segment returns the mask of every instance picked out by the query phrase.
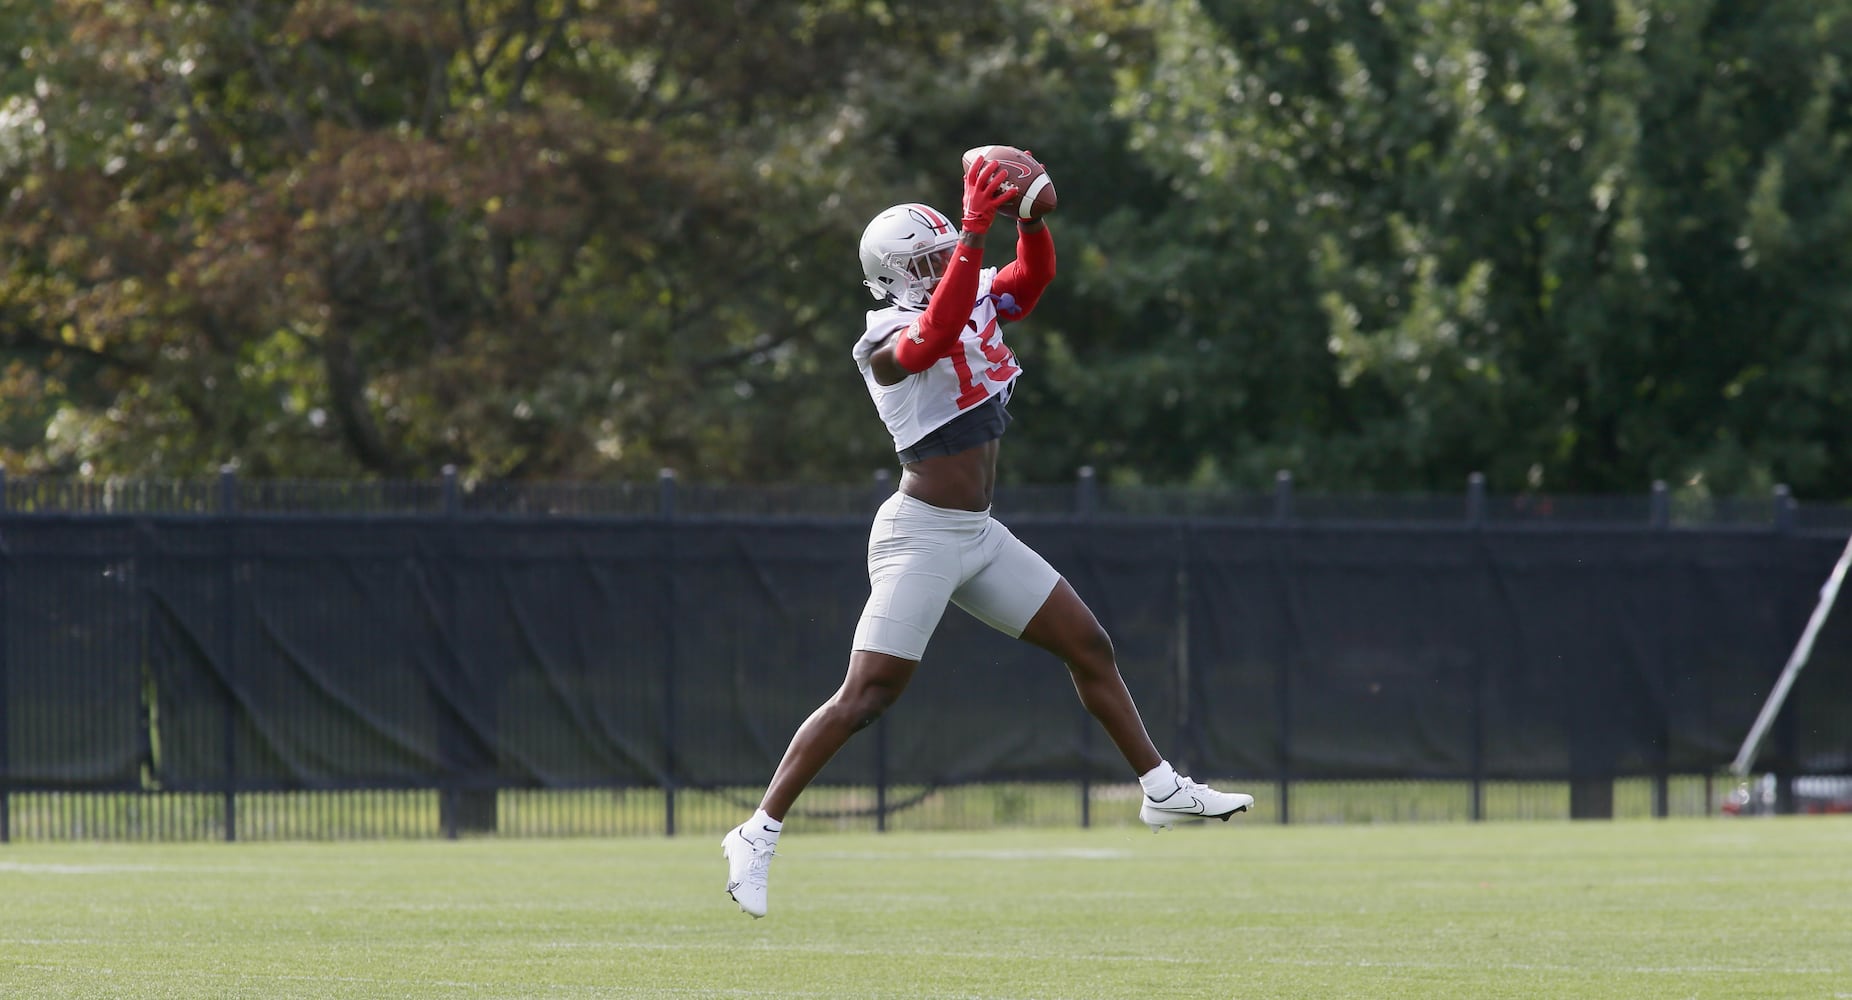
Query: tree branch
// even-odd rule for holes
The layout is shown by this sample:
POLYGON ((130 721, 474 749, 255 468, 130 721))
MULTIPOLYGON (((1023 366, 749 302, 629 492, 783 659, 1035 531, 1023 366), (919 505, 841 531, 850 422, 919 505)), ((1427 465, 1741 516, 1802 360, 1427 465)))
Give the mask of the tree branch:
POLYGON ((478 93, 486 88, 486 63, 478 59, 476 52, 480 37, 470 13, 470 0, 455 0, 455 8, 462 41, 462 49, 468 61, 478 93))
MULTIPOLYGON (((562 6, 560 14, 554 19, 543 40, 523 48, 519 64, 510 92, 508 110, 517 110, 525 105, 522 95, 527 80, 535 68, 561 39, 566 23, 579 13, 577 0, 568 0, 562 6)), ((529 13, 538 13, 530 0, 529 13)))
POLYGON ((20 323, 15 317, 0 314, 0 346, 41 355, 64 354, 79 357, 105 366, 140 375, 147 375, 153 373, 153 365, 145 359, 129 357, 106 350, 68 342, 48 336, 34 327, 20 323))
POLYGON ((276 105, 277 109, 300 153, 306 157, 313 149, 313 142, 308 130, 290 100, 287 91, 278 84, 273 68, 256 42, 253 27, 255 16, 252 12, 253 3, 247 2, 242 7, 236 20, 241 29, 246 52, 258 76, 276 105))
MULTIPOLYGON (((367 379, 346 330, 353 316, 364 311, 365 304, 352 302, 342 295, 331 295, 330 310, 321 340, 323 364, 329 387, 330 406, 355 457, 369 470, 388 475, 402 474, 406 465, 404 459, 387 442, 365 399, 367 379)), ((325 276, 326 286, 332 290, 350 287, 351 274, 339 272, 358 272, 367 266, 363 256, 330 265, 333 272, 325 276)))

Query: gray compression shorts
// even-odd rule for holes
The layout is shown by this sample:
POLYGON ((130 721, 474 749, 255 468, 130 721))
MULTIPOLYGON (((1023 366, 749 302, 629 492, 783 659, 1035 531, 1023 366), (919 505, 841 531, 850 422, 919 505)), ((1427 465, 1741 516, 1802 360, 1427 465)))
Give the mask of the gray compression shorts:
POLYGON ((1018 637, 1055 588, 1060 576, 1049 563, 986 512, 943 509, 896 491, 879 509, 870 532, 868 559, 871 592, 855 633, 853 649, 879 652, 919 661, 948 601, 1010 637, 1018 637))

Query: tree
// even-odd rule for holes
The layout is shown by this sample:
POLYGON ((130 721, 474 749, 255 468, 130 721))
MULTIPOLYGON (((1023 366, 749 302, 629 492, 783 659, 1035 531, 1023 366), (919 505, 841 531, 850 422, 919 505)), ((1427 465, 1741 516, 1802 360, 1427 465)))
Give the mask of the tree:
POLYGON ((1254 483, 1281 465, 1334 488, 1455 488, 1469 470, 1486 470, 1495 488, 1634 492, 1653 476, 1741 491, 1783 479, 1812 494, 1846 494, 1843 378, 1846 369, 1843 255, 1827 251, 1846 226, 1846 5, 1435 1, 1400 6, 1330 0, 1316 4, 1148 4, 1141 15, 1150 51, 1132 61, 1115 109, 1178 197, 1136 253, 1163 280, 1157 289, 1124 288, 1137 309, 1163 315, 1161 353, 1134 347, 1124 367, 1170 385, 1170 417, 1139 440, 1175 442, 1160 479, 1201 471, 1254 483))
POLYGON ((190 475, 233 459, 257 475, 428 476, 447 463, 476 476, 641 478, 668 464, 697 479, 856 482, 893 459, 847 357, 864 308, 853 251, 862 224, 887 204, 921 199, 956 208, 958 152, 994 140, 1033 147, 1059 183, 1061 276, 1033 320, 1009 335, 1028 369, 1003 473, 1012 481, 1065 481, 1084 463, 1121 482, 1263 485, 1282 467, 1322 490, 1454 490, 1475 470, 1500 491, 1638 492, 1655 477, 1701 492, 1762 492, 1779 479, 1805 497, 1852 494, 1847 388, 1848 61, 1852 0, 1726 4, 1703 0, 1315 0, 867 4, 552 0, 138 4, 105 0, 29 0, 0 11, 0 48, 23 56, 0 70, 0 236, 8 250, 0 270, 0 460, 23 469, 190 475))
POLYGON ((813 276, 853 246, 852 217, 838 195, 849 172, 841 108, 816 96, 817 66, 881 68, 856 58, 868 15, 844 5, 756 5, 734 34, 684 29, 740 14, 731 4, 602 5, 565 0, 426 1, 385 8, 349 2, 146 5, 59 0, 7 26, 26 37, 28 88, 13 91, 14 135, 0 344, 30 365, 43 406, 20 419, 44 427, 43 447, 14 425, 15 456, 35 468, 168 474, 198 472, 234 458, 255 474, 413 476, 453 462, 472 474, 517 477, 651 473, 662 463, 717 475, 754 475, 754 398, 802 398, 822 315, 842 298, 817 295, 813 276))

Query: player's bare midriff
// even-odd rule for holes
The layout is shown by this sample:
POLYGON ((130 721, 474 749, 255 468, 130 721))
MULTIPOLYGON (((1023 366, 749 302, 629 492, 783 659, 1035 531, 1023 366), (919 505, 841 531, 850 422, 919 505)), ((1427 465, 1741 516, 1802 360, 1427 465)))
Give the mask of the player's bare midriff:
MULTIPOLYGON (((929 504, 946 509, 982 511, 991 507, 1000 440, 993 441, 950 455, 937 456, 904 465, 899 488, 902 493, 929 504)), ((892 337, 872 354, 871 364, 878 384, 892 385, 911 375, 894 360, 894 343, 892 337)))
POLYGON ((982 511, 991 507, 1000 440, 993 440, 955 454, 931 457, 918 462, 905 464, 899 486, 900 491, 927 504, 946 509, 982 511))

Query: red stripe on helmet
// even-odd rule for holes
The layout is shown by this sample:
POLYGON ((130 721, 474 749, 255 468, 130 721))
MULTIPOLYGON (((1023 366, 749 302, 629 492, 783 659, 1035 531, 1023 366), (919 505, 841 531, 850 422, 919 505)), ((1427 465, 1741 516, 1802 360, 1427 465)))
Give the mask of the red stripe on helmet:
POLYGON ((951 222, 944 216, 928 206, 921 205, 922 214, 928 218, 936 233, 942 235, 953 228, 951 222))

